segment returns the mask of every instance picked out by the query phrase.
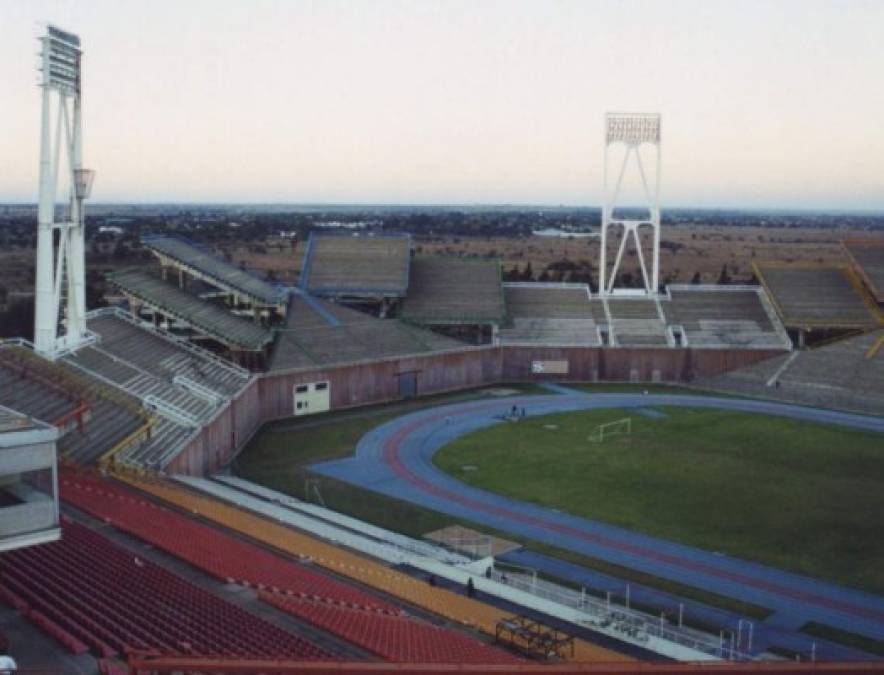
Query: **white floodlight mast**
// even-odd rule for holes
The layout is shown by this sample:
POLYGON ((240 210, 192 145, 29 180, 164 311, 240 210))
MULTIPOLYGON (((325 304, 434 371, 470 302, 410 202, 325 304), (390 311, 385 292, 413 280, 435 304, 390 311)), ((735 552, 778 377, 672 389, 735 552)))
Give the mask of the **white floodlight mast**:
POLYGON ((79 37, 50 25, 41 39, 41 86, 42 92, 37 254, 36 266, 34 343, 37 351, 50 357, 83 343, 86 336, 85 313, 85 278, 84 201, 89 195, 94 172, 82 168, 81 73, 81 53, 79 37), (63 148, 71 192, 67 217, 56 223, 55 204, 63 148), (64 335, 59 335, 59 316, 64 313, 64 335))
POLYGON ((604 183, 604 195, 601 230, 599 274, 599 291, 602 296, 614 293, 618 273, 626 246, 631 236, 634 240, 645 292, 649 294, 657 294, 659 285, 660 227, 661 126, 660 114, 628 113, 608 113, 605 118, 604 183), (615 217, 615 210, 623 183, 624 176, 631 157, 635 158, 643 189, 647 202, 648 218, 632 219, 615 217), (610 226, 620 226, 622 230, 620 242, 612 270, 608 274, 607 247, 610 226), (611 185, 609 179, 609 157, 612 147, 621 145, 626 147, 615 183, 611 185), (652 262, 650 272, 647 267, 639 233, 639 227, 651 227, 653 235, 652 262), (656 171, 651 184, 648 180, 648 174, 642 153, 646 146, 652 146, 655 151, 656 171))

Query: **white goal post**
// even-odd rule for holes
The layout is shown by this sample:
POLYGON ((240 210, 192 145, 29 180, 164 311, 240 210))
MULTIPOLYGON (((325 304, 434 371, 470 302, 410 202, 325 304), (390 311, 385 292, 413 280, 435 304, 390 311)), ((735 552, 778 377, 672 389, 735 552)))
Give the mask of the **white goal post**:
POLYGON ((588 441, 593 442, 603 442, 606 437, 622 435, 631 435, 632 429, 631 418, 624 418, 622 419, 598 425, 588 437, 588 441))

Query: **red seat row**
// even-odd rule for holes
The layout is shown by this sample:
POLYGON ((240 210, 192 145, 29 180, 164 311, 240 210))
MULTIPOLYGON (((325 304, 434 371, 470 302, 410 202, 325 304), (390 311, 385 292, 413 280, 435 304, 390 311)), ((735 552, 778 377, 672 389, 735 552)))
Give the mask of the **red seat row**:
POLYGON ((308 641, 231 604, 119 546, 84 526, 64 520, 61 541, 0 554, 0 598, 24 611, 41 627, 75 652, 85 645, 96 655, 103 658, 135 649, 146 649, 168 654, 248 658, 278 658, 323 659, 334 658, 331 654, 308 641))
POLYGON ((63 474, 60 480, 60 493, 63 500, 182 559, 220 579, 261 588, 284 590, 310 597, 316 597, 354 607, 369 608, 398 615, 402 610, 373 595, 287 560, 266 550, 149 501, 129 490, 102 478, 87 476, 63 474))
POLYGON ((421 663, 463 663, 510 664, 522 661, 507 652, 458 631, 438 627, 407 617, 399 617, 345 608, 335 604, 305 600, 297 597, 262 592, 261 597, 267 603, 324 629, 385 659, 396 662, 421 663))

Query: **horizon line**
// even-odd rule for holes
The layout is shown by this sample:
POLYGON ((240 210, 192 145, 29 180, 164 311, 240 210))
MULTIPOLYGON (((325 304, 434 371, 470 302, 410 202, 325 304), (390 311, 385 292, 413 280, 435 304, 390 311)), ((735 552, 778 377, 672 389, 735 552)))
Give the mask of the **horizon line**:
MULTIPOLYGON (((86 206, 101 207, 124 206, 161 206, 274 207, 371 208, 456 209, 460 208, 507 209, 547 209, 602 210, 602 205, 568 203, 500 202, 423 202, 295 201, 262 201, 252 200, 230 201, 202 200, 112 200, 88 202, 86 206)), ((664 214, 667 210, 769 212, 844 214, 863 214, 884 215, 884 208, 814 207, 774 206, 706 206, 673 205, 660 208, 664 214)), ((0 201, 0 207, 37 207, 37 201, 0 201)), ((67 200, 55 202, 57 207, 67 205, 67 200)), ((623 209, 643 208, 637 205, 619 207, 623 209)))

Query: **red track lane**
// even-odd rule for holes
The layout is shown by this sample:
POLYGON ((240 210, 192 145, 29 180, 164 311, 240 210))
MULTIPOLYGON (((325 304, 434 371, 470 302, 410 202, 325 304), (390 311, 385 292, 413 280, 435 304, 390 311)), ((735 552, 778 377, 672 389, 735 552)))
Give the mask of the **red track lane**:
POLYGON ((474 414, 478 407, 467 410, 447 411, 437 415, 425 417, 404 426, 384 441, 384 459, 399 477, 424 491, 465 506, 549 530, 652 560, 734 582, 812 604, 879 621, 884 621, 884 613, 860 606, 805 592, 743 574, 727 571, 709 564, 676 556, 601 535, 589 533, 554 521, 527 515, 508 509, 496 506, 438 487, 411 471, 402 461, 403 443, 408 436, 425 426, 456 415, 465 414, 474 414))

